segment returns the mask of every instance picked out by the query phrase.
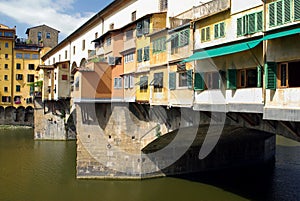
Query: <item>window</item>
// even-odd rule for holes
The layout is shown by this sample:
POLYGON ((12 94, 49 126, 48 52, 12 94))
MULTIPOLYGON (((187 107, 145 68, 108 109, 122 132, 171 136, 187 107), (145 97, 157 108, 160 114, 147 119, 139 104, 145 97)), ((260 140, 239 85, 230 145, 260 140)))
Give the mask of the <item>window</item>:
POLYGON ((122 78, 114 78, 114 87, 115 89, 119 89, 122 88, 122 78))
POLYGON ((168 0, 160 0, 160 11, 164 11, 168 9, 168 0))
POLYGON ((23 80, 23 74, 16 74, 16 80, 23 80))
POLYGON ((140 76, 140 80, 139 84, 140 88, 140 92, 147 92, 148 88, 148 76, 142 76, 141 78, 140 76))
POLYGON ((222 22, 214 25, 214 37, 215 39, 224 37, 225 35, 225 24, 226 23, 222 22))
POLYGON ((84 52, 85 48, 85 40, 82 40, 82 49, 84 52))
MULTIPOLYGON (((279 0, 281 1, 274 2, 269 4, 269 25, 270 27, 277 26, 290 22, 291 22, 292 16, 291 17, 292 11, 291 0, 279 0)), ((300 13, 300 12, 296 10, 297 3, 298 1, 298 7, 300 2, 299 0, 295 0, 295 6, 294 4, 295 11, 294 9, 295 19, 297 19, 297 17, 296 15, 300 13)))
POLYGON ((42 38, 42 32, 38 32, 38 42, 40 42, 42 38))
POLYGON ((127 30, 125 34, 126 38, 127 41, 133 39, 133 34, 134 30, 128 30, 128 32, 127 30))
POLYGON ((141 21, 137 22, 136 29, 137 29, 137 33, 136 33, 138 37, 142 36, 143 34, 147 34, 149 33, 150 25, 150 18, 146 19, 145 19, 141 21))
POLYGON ((21 59, 22 59, 23 55, 22 53, 16 53, 16 58, 21 59))
POLYGON ((7 41, 5 44, 5 48, 9 48, 9 43, 7 41))
POLYGON ((159 73, 154 73, 154 78, 153 82, 154 88, 154 92, 161 92, 163 87, 163 72, 159 73))
POLYGON ((8 87, 4 87, 4 92, 8 92, 8 87))
POLYGON ((253 69, 245 69, 239 70, 237 71, 238 75, 237 74, 238 82, 238 87, 241 88, 246 88, 257 87, 257 75, 258 77, 257 69, 255 68, 253 69))
POLYGON ((16 92, 20 92, 21 90, 21 86, 20 85, 16 85, 16 92))
POLYGON ((61 60, 61 55, 59 53, 59 63, 61 60))
POLYGON ((125 64, 128 63, 135 61, 134 60, 134 53, 130 53, 125 55, 124 54, 125 64))
POLYGON ((2 101, 3 103, 7 103, 11 102, 11 97, 9 96, 2 96, 2 101))
POLYGON ((153 41, 153 53, 157 53, 162 52, 166 50, 166 37, 162 37, 162 38, 157 39, 153 41))
POLYGON ((68 75, 62 75, 62 80, 68 80, 68 75))
POLYGON ((19 96, 15 96, 14 99, 15 104, 21 104, 21 97, 19 96))
POLYGON ((148 46, 144 48, 144 61, 149 61, 150 59, 150 50, 149 46, 148 46))
POLYGON ((4 75, 4 80, 7 81, 8 81, 8 75, 4 75))
POLYGON ((32 59, 39 59, 39 55, 37 54, 32 54, 32 59))
POLYGON ((49 32, 46 34, 46 38, 49 39, 51 38, 51 34, 49 32))
POLYGON ((106 40, 106 46, 110 46, 111 44, 111 37, 108 37, 106 40))
POLYGON ((27 82, 34 82, 34 74, 28 74, 27 77, 27 82))
POLYGON ((237 19, 237 36, 241 36, 251 34, 262 31, 263 29, 263 15, 262 11, 258 12, 245 15, 242 17, 237 19))
POLYGON ((178 82, 179 82, 178 85, 180 87, 187 87, 187 83, 188 85, 187 80, 187 72, 180 72, 178 75, 178 79, 179 77, 178 82))
POLYGON ((7 37, 13 37, 13 33, 11 32, 4 32, 4 36, 7 37))
POLYGON ((131 16, 131 20, 134 21, 136 20, 136 11, 135 11, 133 12, 132 12, 131 16))
POLYGON ((66 49, 65 51, 65 59, 67 59, 68 55, 68 51, 66 49))
POLYGON ((185 29, 185 30, 179 32, 172 35, 171 36, 171 49, 173 50, 174 48, 181 47, 185 46, 189 44, 189 29, 185 29))
POLYGON ((63 63, 62 66, 63 69, 67 69, 68 67, 69 66, 65 63, 63 63))
POLYGON ((30 59, 30 54, 24 54, 24 59, 30 59))
POLYGON ((77 54, 76 53, 76 46, 73 46, 73 55, 77 54))
POLYGON ((282 88, 293 87, 300 87, 300 81, 297 76, 300 72, 299 68, 300 62, 290 62, 288 63, 282 63, 278 65, 278 77, 277 84, 278 82, 278 87, 282 88))
POLYGON ((53 58, 53 64, 55 64, 55 58, 53 58))
POLYGON ((5 69, 8 69, 8 64, 4 64, 5 69))
POLYGON ((210 27, 204 27, 206 28, 202 28, 201 31, 201 42, 205 42, 210 40, 210 27))
POLYGON ((95 39, 99 38, 98 37, 98 32, 96 32, 95 35, 95 39))
POLYGON ((19 70, 21 69, 21 64, 19 63, 16 64, 16 69, 19 70))
POLYGON ((143 58, 143 49, 141 48, 142 49, 138 49, 137 52, 137 60, 138 62, 142 62, 143 58))
POLYGON ((8 59, 8 54, 5 54, 5 59, 8 59))
POLYGON ((218 72, 208 72, 210 73, 206 73, 206 81, 207 89, 219 89, 220 87, 220 76, 218 72))
POLYGON ((134 86, 134 80, 132 75, 128 75, 124 76, 124 88, 126 89, 135 87, 134 86))
POLYGON ((28 70, 35 70, 35 65, 33 64, 28 64, 28 70))

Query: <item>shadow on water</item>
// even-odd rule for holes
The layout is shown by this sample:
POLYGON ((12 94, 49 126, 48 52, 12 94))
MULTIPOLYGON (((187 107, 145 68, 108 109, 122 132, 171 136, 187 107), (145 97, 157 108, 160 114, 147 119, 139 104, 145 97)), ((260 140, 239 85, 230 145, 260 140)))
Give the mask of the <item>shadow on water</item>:
MULTIPOLYGON (((297 201, 300 200, 300 147, 298 142, 297 145, 290 146, 286 144, 282 145, 277 143, 276 150, 276 156, 275 163, 264 165, 248 167, 227 169, 216 171, 211 171, 190 175, 183 175, 176 178, 178 178, 198 183, 202 183, 220 188, 226 191, 250 200, 263 200, 278 201, 287 200, 291 201, 293 200, 297 201)), ((283 137, 276 137, 280 138, 280 142, 283 137)))

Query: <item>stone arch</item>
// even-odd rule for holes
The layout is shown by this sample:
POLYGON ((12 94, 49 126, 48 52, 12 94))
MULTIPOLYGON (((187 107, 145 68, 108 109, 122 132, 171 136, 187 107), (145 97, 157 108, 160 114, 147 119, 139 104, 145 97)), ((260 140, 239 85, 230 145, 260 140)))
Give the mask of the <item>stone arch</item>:
POLYGON ((0 120, 4 120, 5 116, 5 111, 4 107, 0 106, 0 120))
POLYGON ((23 122, 25 117, 25 107, 23 106, 21 106, 17 108, 16 111, 16 116, 15 121, 18 122, 23 122))
POLYGON ((85 67, 87 62, 88 61, 84 58, 83 58, 80 63, 80 67, 85 67))
POLYGON ((26 107, 25 111, 24 122, 28 122, 33 123, 34 119, 34 111, 33 107, 29 106, 27 107, 26 107))
POLYGON ((9 106, 5 108, 5 120, 6 124, 13 123, 15 118, 16 118, 16 108, 12 106, 9 106))
POLYGON ((74 61, 71 66, 71 74, 75 74, 73 73, 77 71, 76 70, 78 67, 76 62, 74 61))

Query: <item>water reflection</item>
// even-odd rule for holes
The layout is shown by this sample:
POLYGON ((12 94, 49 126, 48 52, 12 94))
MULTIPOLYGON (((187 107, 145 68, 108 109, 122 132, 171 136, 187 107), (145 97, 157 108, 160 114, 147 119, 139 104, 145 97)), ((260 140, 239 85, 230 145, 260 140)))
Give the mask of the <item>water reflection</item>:
POLYGON ((264 168, 250 167, 246 169, 240 169, 223 171, 201 174, 179 178, 166 178, 138 181, 110 181, 88 180, 75 180, 76 142, 66 142, 32 141, 32 129, 14 129, 12 130, 0 130, 0 201, 65 201, 69 200, 76 201, 115 201, 119 200, 134 201, 154 201, 211 200, 300 200, 300 157, 299 153, 300 149, 299 143, 293 143, 283 138, 278 138, 278 142, 275 167, 264 168))

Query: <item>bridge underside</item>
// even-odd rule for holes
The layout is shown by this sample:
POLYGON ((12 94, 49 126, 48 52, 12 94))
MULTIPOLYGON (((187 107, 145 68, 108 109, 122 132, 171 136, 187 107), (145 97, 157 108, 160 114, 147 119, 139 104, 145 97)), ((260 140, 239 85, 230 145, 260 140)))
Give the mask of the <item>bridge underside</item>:
MULTIPOLYGON (((236 113, 226 114, 211 112, 204 112, 194 111, 190 108, 169 108, 161 106, 152 106, 132 103, 128 104, 80 104, 76 105, 77 127, 77 178, 125 179, 139 179, 172 175, 185 174, 216 169, 247 165, 261 164, 274 161, 275 151, 275 134, 288 126, 292 129, 294 125, 286 125, 282 123, 262 121, 262 116, 255 114, 236 113)), ((291 137, 297 133, 288 132, 291 137)))

